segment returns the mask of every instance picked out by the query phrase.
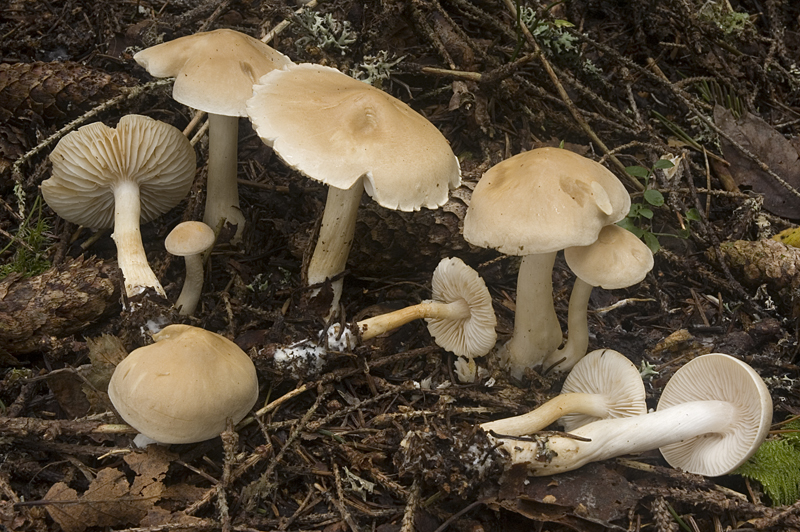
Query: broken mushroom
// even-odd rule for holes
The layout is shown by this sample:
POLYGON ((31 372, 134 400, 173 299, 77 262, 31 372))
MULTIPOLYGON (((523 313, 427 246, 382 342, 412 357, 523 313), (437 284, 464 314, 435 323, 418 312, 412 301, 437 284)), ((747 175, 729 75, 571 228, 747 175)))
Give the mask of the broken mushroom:
POLYGON ((214 230, 205 223, 196 221, 187 221, 179 224, 170 232, 165 240, 165 248, 172 255, 185 257, 186 275, 182 289, 175 305, 181 315, 192 315, 200 299, 204 278, 203 259, 202 254, 213 246, 215 239, 214 230))

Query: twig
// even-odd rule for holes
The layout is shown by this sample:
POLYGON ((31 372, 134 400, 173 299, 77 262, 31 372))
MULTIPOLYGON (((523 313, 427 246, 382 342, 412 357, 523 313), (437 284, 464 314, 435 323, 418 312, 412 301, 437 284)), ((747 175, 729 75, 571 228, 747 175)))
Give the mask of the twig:
MULTIPOLYGON (((283 31, 291 24, 291 20, 287 19, 281 22, 268 32, 260 40, 265 43, 269 43, 272 39, 283 31)), ((300 14, 305 10, 314 8, 318 5, 318 0, 312 0, 307 3, 295 11, 296 16, 300 14)))

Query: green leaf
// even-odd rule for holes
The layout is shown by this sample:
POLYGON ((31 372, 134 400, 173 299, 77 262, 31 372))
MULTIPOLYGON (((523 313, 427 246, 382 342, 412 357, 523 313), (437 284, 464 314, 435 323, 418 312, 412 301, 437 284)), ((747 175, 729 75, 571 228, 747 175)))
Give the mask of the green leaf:
POLYGON ((553 22, 554 26, 558 28, 565 27, 574 27, 574 24, 566 20, 560 19, 555 19, 553 22))
POLYGON ((647 230, 642 237, 645 243, 650 249, 653 254, 654 254, 659 250, 661 246, 657 236, 647 230))
POLYGON ((629 166, 624 169, 628 174, 635 177, 644 179, 648 177, 650 173, 649 169, 639 166, 629 166))
POLYGON ((757 480, 762 486, 774 505, 789 505, 795 503, 800 497, 800 449, 785 439, 765 441, 750 459, 738 468, 735 473, 751 479, 757 480))
POLYGON ((658 207, 664 204, 664 198, 661 192, 655 189, 649 189, 644 192, 643 196, 645 200, 651 205, 658 207))
POLYGON ((642 229, 636 226, 631 218, 626 218, 617 223, 618 226, 629 231, 639 238, 643 236, 644 232, 642 229))
POLYGON ((686 219, 690 221, 700 221, 701 217, 699 212, 696 208, 692 208, 688 210, 687 210, 685 214, 686 219))
POLYGON ((654 163, 653 168, 656 169, 667 169, 672 168, 675 166, 673 162, 668 159, 659 159, 654 163))
POLYGON ((638 214, 640 216, 648 219, 652 219, 653 215, 654 214, 652 210, 646 207, 640 207, 638 214))

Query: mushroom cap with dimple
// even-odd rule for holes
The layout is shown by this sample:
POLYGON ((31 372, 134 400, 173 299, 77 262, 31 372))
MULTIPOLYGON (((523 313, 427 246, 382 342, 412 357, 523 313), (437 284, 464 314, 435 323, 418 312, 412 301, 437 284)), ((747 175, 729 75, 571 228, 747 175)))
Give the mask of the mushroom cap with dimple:
POLYGON ((250 358, 233 342, 215 333, 188 325, 174 324, 166 327, 153 336, 155 343, 132 351, 116 368, 109 384, 108 393, 115 408, 126 422, 148 437, 162 443, 193 443, 216 437, 225 430, 229 419, 235 424, 249 412, 258 398, 258 382, 255 368, 250 358))
POLYGON ((735 470, 755 452, 766 437, 772 421, 772 400, 767 386, 757 373, 747 364, 729 355, 713 352, 693 359, 676 372, 664 388, 656 410, 661 411, 680 404, 695 401, 724 401, 735 405, 738 414, 731 417, 729 426, 724 431, 704 434, 662 447, 660 451, 671 466, 707 476, 719 476, 735 470))
POLYGON ((512 157, 490 168, 481 178, 473 191, 464 223, 464 238, 473 245, 495 249, 507 255, 524 255, 554 252, 568 247, 587 245, 595 241, 602 227, 616 222, 627 216, 631 204, 629 195, 617 177, 599 163, 565 149, 555 148, 538 148, 512 157))
POLYGON ((470 316, 462 319, 426 319, 429 331, 435 339, 437 344, 461 357, 471 358, 485 356, 496 344, 496 317, 493 309, 491 296, 483 280, 474 269, 468 266, 459 258, 446 258, 441 261, 435 270, 432 281, 432 297, 434 301, 449 303, 464 300, 470 308, 470 316))
POLYGON ((383 207, 404 211, 415 211, 422 207, 437 208, 447 201, 450 190, 460 185, 460 166, 446 139, 431 122, 399 100, 361 81, 356 80, 333 68, 311 64, 292 64, 263 76, 254 87, 254 94, 247 104, 247 110, 256 131, 263 141, 272 148, 286 164, 313 179, 343 190, 350 189, 363 175, 365 191, 383 207))
POLYGON ((215 238, 215 234, 213 229, 205 223, 197 221, 187 221, 179 224, 168 234, 165 240, 165 248, 171 254, 177 256, 190 256, 202 253, 208 249, 214 244, 215 238))
POLYGON ((587 246, 574 246, 564 250, 565 260, 572 271, 580 278, 592 286, 599 286, 606 289, 626 288, 642 281, 653 267, 655 261, 650 248, 631 232, 614 224, 604 227, 595 242, 587 246))
POLYGON ((62 138, 49 156, 52 163, 52 175, 40 185, 45 202, 61 217, 73 223, 92 228, 111 228, 114 222, 114 185, 121 181, 133 181, 139 184, 141 207, 141 222, 148 222, 177 205, 189 193, 196 169, 196 155, 188 139, 174 126, 140 115, 125 115, 114 129, 99 122, 84 126, 62 138))
POLYGON ((257 39, 231 29, 220 29, 186 36, 142 50, 134 55, 134 59, 154 77, 175 77, 173 88, 173 99, 193 108, 215 114, 229 116, 246 116, 245 102, 251 97, 253 84, 267 72, 292 62, 289 58, 257 39))
MULTIPOLYGON (((608 414, 605 419, 636 416, 646 414, 647 412, 645 387, 639 372, 635 365, 621 353, 610 349, 598 349, 587 354, 575 365, 565 380, 561 393, 582 393, 602 396, 608 409, 608 414)), ((586 414, 568 414, 559 419, 567 432, 600 419, 586 414)))

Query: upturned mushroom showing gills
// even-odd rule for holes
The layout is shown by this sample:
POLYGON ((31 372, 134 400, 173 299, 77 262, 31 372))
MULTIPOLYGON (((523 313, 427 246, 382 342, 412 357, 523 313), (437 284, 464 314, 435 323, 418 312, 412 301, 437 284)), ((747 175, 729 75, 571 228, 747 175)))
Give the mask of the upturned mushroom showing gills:
POLYGON ((645 388, 638 370, 630 360, 619 352, 608 349, 600 349, 587 354, 574 366, 564 382, 562 393, 530 412, 522 415, 481 424, 481 428, 488 433, 493 432, 499 435, 516 436, 525 436, 544 429, 555 421, 560 419, 566 430, 570 431, 597 420, 641 415, 647 413, 645 388))
POLYGON ((177 205, 190 191, 196 168, 195 152, 184 135, 171 125, 140 115, 129 115, 122 118, 115 129, 98 122, 80 128, 63 137, 50 155, 53 168, 51 177, 41 183, 42 195, 50 207, 65 220, 91 228, 114 228, 113 237, 117 248, 118 262, 124 278, 127 297, 139 295, 150 287, 163 297, 164 290, 148 263, 141 237, 140 223, 148 222, 177 205))
POLYGON ((198 442, 216 437, 225 430, 228 420, 235 424, 245 417, 258 399, 258 386, 256 370, 250 358, 233 342, 215 333, 197 327, 175 324, 166 327, 153 336, 155 343, 132 351, 116 368, 109 383, 108 394, 114 406, 122 418, 147 438, 164 444, 198 442))
POLYGON ((234 242, 240 241, 244 225, 244 216, 240 209, 237 180, 238 119, 246 116, 245 101, 252 96, 252 86, 263 74, 292 62, 287 57, 257 39, 228 28, 183 37, 145 49, 135 54, 134 59, 154 77, 174 77, 173 98, 180 103, 209 113, 209 148, 206 204, 203 221, 216 230, 221 220, 237 227, 234 242))
POLYGON ((482 176, 473 192, 464 222, 464 238, 473 245, 496 249, 504 254, 523 256, 518 276, 515 321, 513 335, 499 353, 513 377, 521 377, 526 369, 540 366, 548 355, 557 349, 562 341, 562 334, 553 303, 552 270, 557 252, 567 247, 588 245, 596 241, 602 228, 623 219, 630 210, 630 197, 616 176, 600 164, 565 149, 540 148, 516 155, 494 166, 482 176))
MULTIPOLYGON (((423 207, 435 209, 447 202, 449 190, 460 185, 460 166, 447 141, 433 124, 399 100, 363 82, 354 79, 332 68, 314 64, 292 64, 264 75, 254 87, 254 95, 247 103, 247 111, 258 135, 288 165, 310 178, 330 185, 315 250, 307 269, 306 282, 310 286, 326 282, 344 272, 355 230, 356 214, 364 191, 383 207, 404 211, 415 211, 423 207)), ((337 315, 343 282, 339 279, 332 283, 333 294, 328 316, 337 315)))
POLYGON ((571 431, 569 435, 552 435, 538 438, 534 441, 499 439, 500 448, 507 452, 512 463, 524 463, 534 476, 549 475, 576 469, 590 462, 658 448, 670 466, 689 472, 709 476, 719 476, 733 471, 754 453, 767 436, 772 417, 772 402, 766 384, 750 366, 729 355, 715 353, 698 357, 679 369, 665 387, 656 412, 630 417, 595 421, 571 431))

